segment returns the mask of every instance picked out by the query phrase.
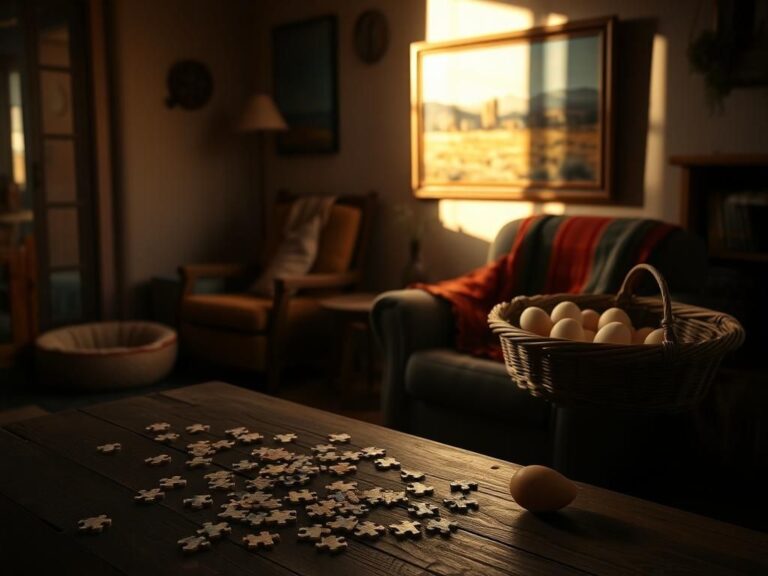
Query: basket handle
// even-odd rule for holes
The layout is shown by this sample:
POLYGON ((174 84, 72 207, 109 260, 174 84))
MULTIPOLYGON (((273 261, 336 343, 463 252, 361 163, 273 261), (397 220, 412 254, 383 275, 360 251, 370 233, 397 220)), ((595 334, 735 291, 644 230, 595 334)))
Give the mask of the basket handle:
POLYGON ((633 291, 643 273, 646 272, 650 273, 656 281, 661 293, 663 308, 663 317, 661 323, 664 333, 664 344, 677 344, 677 339, 674 330, 674 319, 672 313, 672 302, 667 283, 660 271, 654 267, 648 264, 637 264, 627 274, 617 295, 616 299, 617 305, 622 306, 629 303, 633 296, 633 291))

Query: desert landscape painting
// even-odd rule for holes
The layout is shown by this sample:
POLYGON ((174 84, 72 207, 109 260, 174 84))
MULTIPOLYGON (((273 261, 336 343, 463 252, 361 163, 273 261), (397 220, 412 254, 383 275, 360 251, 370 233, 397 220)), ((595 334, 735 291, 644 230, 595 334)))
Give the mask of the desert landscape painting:
POLYGON ((596 190, 603 187, 604 172, 605 90, 605 43, 601 30, 593 33, 557 34, 551 37, 500 39, 455 47, 440 45, 431 51, 428 45, 417 51, 418 119, 417 149, 420 156, 414 166, 418 172, 417 187, 445 187, 450 192, 452 186, 465 191, 480 186, 487 192, 495 188, 596 190))

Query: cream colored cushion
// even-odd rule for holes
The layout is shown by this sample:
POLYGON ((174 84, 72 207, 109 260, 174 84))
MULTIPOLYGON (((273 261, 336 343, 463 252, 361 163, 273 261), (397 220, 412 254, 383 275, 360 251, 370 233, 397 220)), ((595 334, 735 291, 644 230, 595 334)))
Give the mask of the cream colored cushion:
POLYGON ((155 383, 169 374, 175 363, 177 348, 177 336, 174 330, 164 325, 148 322, 101 322, 79 325, 48 331, 36 339, 36 357, 39 382, 44 385, 76 389, 101 390, 141 386, 155 383))
POLYGON ((316 273, 337 273, 344 272, 350 269, 353 259, 361 224, 362 216, 360 208, 342 204, 335 204, 331 210, 326 224, 320 236, 317 258, 312 269, 316 273))
POLYGON ((259 295, 270 296, 274 295, 274 280, 278 277, 300 275, 308 273, 314 264, 318 253, 318 245, 322 223, 322 219, 319 215, 311 218, 302 224, 288 231, 276 251, 270 262, 259 278, 252 285, 249 291, 259 295))

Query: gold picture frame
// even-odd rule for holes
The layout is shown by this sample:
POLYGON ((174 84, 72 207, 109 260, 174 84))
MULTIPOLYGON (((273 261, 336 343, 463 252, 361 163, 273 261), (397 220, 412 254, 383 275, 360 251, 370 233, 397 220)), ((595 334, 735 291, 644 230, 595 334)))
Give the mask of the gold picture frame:
POLYGON ((613 149, 614 16, 508 33, 439 43, 416 43, 411 45, 411 81, 412 189, 417 198, 438 198, 591 202, 607 202, 611 200, 613 149))

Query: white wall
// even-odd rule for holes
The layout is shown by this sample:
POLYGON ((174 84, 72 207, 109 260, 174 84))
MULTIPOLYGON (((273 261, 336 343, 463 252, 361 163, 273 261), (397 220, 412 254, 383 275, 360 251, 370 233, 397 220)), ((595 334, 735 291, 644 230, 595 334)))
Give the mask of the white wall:
POLYGON ((507 220, 541 210, 655 217, 674 222, 679 221, 678 169, 667 165, 670 154, 768 152, 768 97, 766 89, 737 90, 727 99, 724 116, 711 116, 705 104, 702 78, 689 72, 685 51, 699 0, 583 0, 579 2, 564 0, 285 0, 264 3, 245 0, 115 0, 113 4, 114 54, 118 129, 120 244, 124 287, 130 302, 153 275, 171 276, 182 262, 247 258, 258 243, 256 186, 258 165, 252 140, 234 135, 229 128, 247 93, 270 87, 270 30, 278 24, 331 13, 339 16, 340 153, 326 156, 278 156, 268 151, 267 189, 287 188, 298 193, 363 193, 376 189, 381 201, 366 282, 374 289, 397 287, 406 258, 408 238, 393 216, 393 205, 402 202, 441 222, 431 226, 424 245, 425 262, 435 279, 458 275, 484 262, 489 240, 507 220), (635 28, 652 31, 639 39, 624 34, 619 73, 626 88, 619 125, 619 147, 628 157, 615 183, 620 201, 635 200, 635 205, 598 207, 547 205, 507 202, 414 201, 410 189, 410 74, 409 47, 412 42, 469 36, 543 24, 555 14, 574 20, 616 14, 623 24, 619 31, 635 28), (165 108, 165 76, 170 65, 179 58, 197 58, 210 65, 215 81, 214 98, 203 110, 192 112, 165 108), (370 66, 359 61, 352 50, 352 31, 358 14, 376 7, 389 17, 390 47, 383 60, 370 66), (638 79, 642 49, 653 48, 648 77, 638 79), (481 9, 481 17, 468 17, 466 10, 481 9))
POLYGON ((256 245, 258 234, 252 225, 255 218, 256 203, 252 165, 252 143, 231 131, 232 119, 252 87, 253 75, 251 24, 243 19, 251 4, 246 0, 227 0, 227 10, 217 0, 115 0, 112 13, 117 131, 117 154, 120 159, 117 191, 119 247, 126 313, 145 314, 146 294, 140 292, 153 276, 175 276, 179 263, 241 258, 256 245), (200 60, 209 66, 214 80, 213 98, 204 108, 194 111, 165 107, 167 70, 175 61, 188 58, 200 60))
MULTIPOLYGON (((650 217, 679 222, 679 172, 667 162, 671 154, 768 152, 768 90, 737 90, 728 98, 723 116, 711 116, 705 102, 702 78, 690 73, 685 53, 699 0, 626 0, 540 1, 448 0, 288 0, 257 8, 254 17, 262 39, 258 57, 265 71, 269 65, 268 31, 273 25, 327 13, 338 13, 340 28, 339 64, 340 86, 341 149, 338 155, 323 157, 270 157, 270 187, 287 187, 298 192, 360 192, 377 189, 383 204, 373 248, 369 282, 376 289, 396 287, 406 258, 406 243, 392 216, 392 203, 409 202, 429 216, 441 218, 442 223, 433 227, 424 244, 426 264, 436 279, 459 274, 483 262, 489 241, 507 220, 540 211, 650 217), (616 14, 624 27, 641 30, 652 55, 644 86, 645 94, 623 93, 625 105, 618 120, 620 148, 641 145, 640 150, 632 150, 615 182, 621 206, 536 205, 522 202, 417 201, 410 199, 409 66, 409 44, 414 41, 451 39, 544 24, 562 16, 569 20, 585 19, 616 14), (371 66, 359 62, 352 51, 351 39, 355 19, 362 11, 375 7, 386 13, 390 23, 390 48, 383 61, 371 66), (646 129, 648 134, 636 134, 638 124, 646 129), (635 100, 644 107, 632 109, 635 100)), ((626 35, 620 47, 618 75, 628 91, 637 91, 636 51, 645 48, 626 35)), ((711 21, 704 13, 699 28, 711 21)))

